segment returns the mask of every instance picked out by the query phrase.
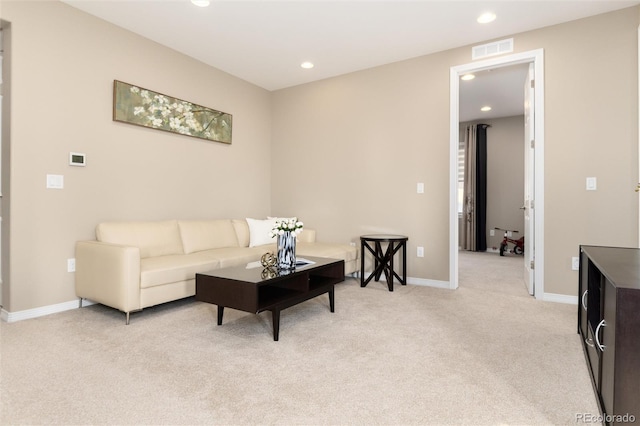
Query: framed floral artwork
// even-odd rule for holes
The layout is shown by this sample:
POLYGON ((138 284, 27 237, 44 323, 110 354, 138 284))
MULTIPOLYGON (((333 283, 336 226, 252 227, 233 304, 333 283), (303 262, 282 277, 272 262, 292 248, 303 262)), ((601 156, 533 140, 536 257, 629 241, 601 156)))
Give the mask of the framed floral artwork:
POLYGON ((116 80, 114 80, 113 107, 113 120, 199 138, 228 144, 232 143, 232 115, 175 98, 133 85, 116 80))

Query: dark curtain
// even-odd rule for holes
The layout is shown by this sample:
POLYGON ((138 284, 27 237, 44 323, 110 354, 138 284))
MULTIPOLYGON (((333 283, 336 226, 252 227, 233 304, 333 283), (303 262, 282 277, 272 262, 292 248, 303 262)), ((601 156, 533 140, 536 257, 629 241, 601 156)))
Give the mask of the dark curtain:
POLYGON ((486 251, 487 247, 486 230, 487 193, 487 129, 488 125, 484 124, 477 124, 476 169, 476 246, 475 251, 486 251))

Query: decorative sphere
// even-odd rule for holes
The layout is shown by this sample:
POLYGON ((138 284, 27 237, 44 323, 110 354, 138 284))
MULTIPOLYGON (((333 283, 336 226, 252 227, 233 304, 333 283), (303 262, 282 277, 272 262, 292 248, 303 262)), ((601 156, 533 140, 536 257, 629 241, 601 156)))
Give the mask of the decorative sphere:
POLYGON ((264 254, 263 254, 261 258, 261 265, 267 268, 275 266, 277 261, 277 258, 274 253, 268 252, 264 254))
POLYGON ((268 267, 262 270, 261 276, 263 279, 272 278, 276 277, 278 275, 277 271, 271 268, 268 267))

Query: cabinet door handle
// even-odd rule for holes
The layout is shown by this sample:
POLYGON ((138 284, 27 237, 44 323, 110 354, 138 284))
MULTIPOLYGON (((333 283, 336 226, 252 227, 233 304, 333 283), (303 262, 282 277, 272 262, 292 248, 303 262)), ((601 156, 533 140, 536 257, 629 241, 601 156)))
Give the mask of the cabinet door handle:
POLYGON ((588 289, 586 290, 585 290, 583 294, 581 299, 582 301, 582 305, 585 311, 587 310, 586 300, 585 299, 588 293, 588 289))
POLYGON ((596 343, 598 347, 601 351, 604 351, 606 348, 606 346, 602 345, 599 340, 599 332, 600 328, 606 326, 606 323, 604 319, 598 324, 598 325, 594 334, 595 334, 596 343))

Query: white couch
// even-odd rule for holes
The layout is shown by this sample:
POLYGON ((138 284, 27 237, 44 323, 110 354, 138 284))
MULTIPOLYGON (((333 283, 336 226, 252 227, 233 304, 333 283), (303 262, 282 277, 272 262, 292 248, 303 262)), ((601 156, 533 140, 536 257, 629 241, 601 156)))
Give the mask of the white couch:
MULTIPOLYGON (((259 260, 264 253, 276 251, 275 241, 262 234, 270 229, 270 222, 248 219, 218 219, 214 220, 178 220, 135 222, 101 222, 96 228, 96 241, 77 241, 75 249, 76 264, 75 283, 76 294, 80 299, 80 307, 85 299, 112 307, 126 313, 126 323, 129 324, 129 313, 147 307, 195 295, 195 274, 219 268, 240 265, 259 260)), ((345 275, 358 271, 360 254, 357 247, 346 244, 319 243, 315 241, 315 231, 305 229, 297 238, 296 255, 341 259, 345 261, 345 275)))

